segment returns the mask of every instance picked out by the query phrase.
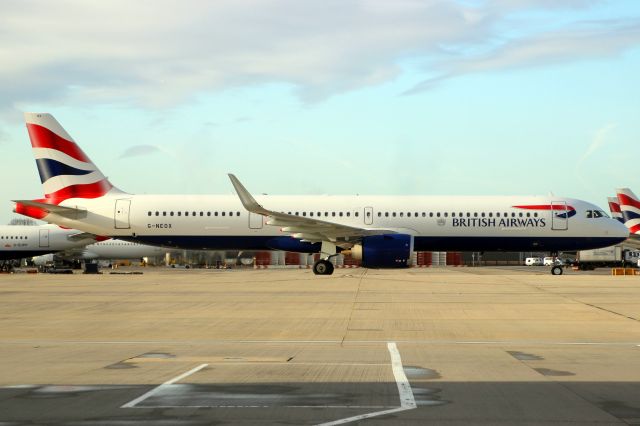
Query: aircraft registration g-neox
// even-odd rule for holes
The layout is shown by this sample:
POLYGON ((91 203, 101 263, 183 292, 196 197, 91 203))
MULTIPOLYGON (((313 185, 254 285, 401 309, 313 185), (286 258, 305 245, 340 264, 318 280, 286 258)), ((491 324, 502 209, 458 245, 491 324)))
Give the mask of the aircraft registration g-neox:
POLYGON ((143 243, 190 249, 282 250, 322 254, 313 268, 315 274, 331 274, 334 270, 329 258, 342 250, 348 250, 367 267, 379 268, 408 266, 413 250, 462 251, 570 251, 610 246, 626 239, 629 233, 623 225, 607 216, 595 205, 575 199, 558 197, 404 196, 261 196, 256 200, 234 176, 230 177, 238 196, 214 195, 138 195, 126 193, 114 187, 53 117, 44 113, 26 113, 25 118, 45 195, 44 199, 16 201, 15 211, 28 216, 93 233, 143 243), (587 215, 588 211, 597 211, 603 214, 587 215))

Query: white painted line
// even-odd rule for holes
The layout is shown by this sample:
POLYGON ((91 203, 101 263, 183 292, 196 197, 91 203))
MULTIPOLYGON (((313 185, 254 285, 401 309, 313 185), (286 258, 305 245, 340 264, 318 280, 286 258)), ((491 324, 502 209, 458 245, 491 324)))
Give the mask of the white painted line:
POLYGON ((400 355, 395 342, 388 342, 388 349, 391 356, 392 366, 392 370, 398 387, 400 398, 402 408, 412 409, 417 407, 410 384, 404 372, 404 371, 400 355))
POLYGON ((339 425, 359 421, 365 419, 409 410, 418 408, 409 382, 404 371, 400 355, 396 343, 390 341, 387 345, 391 358, 392 371, 398 388, 401 406, 399 407, 345 418, 323 423, 317 426, 328 426, 339 425))
POLYGON ((198 366, 184 373, 165 382, 151 390, 139 397, 121 406, 121 408, 132 408, 141 402, 159 392, 162 388, 172 384, 181 380, 199 371, 209 365, 205 363, 198 366))

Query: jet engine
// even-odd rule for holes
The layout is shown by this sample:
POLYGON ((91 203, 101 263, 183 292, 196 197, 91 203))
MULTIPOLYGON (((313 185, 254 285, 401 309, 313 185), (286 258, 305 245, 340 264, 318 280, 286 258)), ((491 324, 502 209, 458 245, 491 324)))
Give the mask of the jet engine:
POLYGON ((342 253, 350 253, 353 259, 362 260, 362 266, 372 268, 397 268, 410 266, 411 258, 413 252, 414 242, 413 236, 405 234, 385 234, 379 235, 363 237, 361 244, 356 244, 349 250, 342 253))

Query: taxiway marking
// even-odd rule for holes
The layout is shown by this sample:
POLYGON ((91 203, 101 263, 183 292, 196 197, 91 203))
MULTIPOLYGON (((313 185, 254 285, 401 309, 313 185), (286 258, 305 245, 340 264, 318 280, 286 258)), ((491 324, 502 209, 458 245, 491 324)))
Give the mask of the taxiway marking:
POLYGON ((345 424, 369 418, 415 409, 417 405, 409 382, 404 371, 399 351, 395 342, 389 342, 387 345, 391 358, 391 364, 394 377, 398 388, 401 406, 396 408, 354 416, 323 423, 318 426, 329 426, 345 424))
POLYGON ((165 382, 149 391, 137 398, 121 406, 121 408, 132 408, 141 402, 157 393, 165 387, 170 385, 187 377, 199 371, 209 365, 205 363, 198 366, 188 371, 165 382))

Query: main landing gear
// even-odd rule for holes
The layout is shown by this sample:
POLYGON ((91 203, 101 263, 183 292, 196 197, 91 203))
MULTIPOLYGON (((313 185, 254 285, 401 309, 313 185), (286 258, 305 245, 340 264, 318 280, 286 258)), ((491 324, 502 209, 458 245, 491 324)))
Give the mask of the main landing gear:
POLYGON ((330 260, 332 257, 336 256, 337 252, 336 246, 333 242, 323 241, 321 247, 320 253, 322 258, 314 263, 313 267, 313 271, 315 275, 331 275, 334 271, 334 267, 330 260))
POLYGON ((316 261, 313 266, 313 270, 314 274, 319 275, 331 275, 334 271, 334 266, 329 260, 321 259, 317 261, 316 261))

